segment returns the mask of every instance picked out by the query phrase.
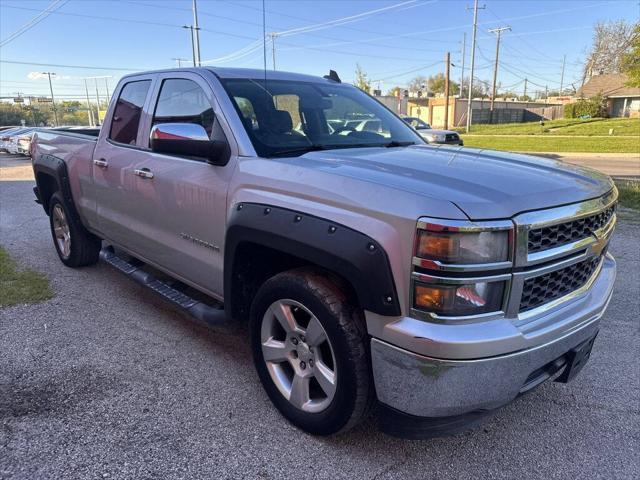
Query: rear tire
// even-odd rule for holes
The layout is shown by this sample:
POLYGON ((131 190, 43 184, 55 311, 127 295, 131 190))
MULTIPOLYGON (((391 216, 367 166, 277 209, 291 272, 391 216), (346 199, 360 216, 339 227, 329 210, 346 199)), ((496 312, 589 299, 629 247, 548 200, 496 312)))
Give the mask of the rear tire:
POLYGON ((368 337, 361 310, 349 302, 343 289, 317 269, 301 268, 278 274, 264 283, 257 293, 252 303, 250 321, 253 356, 257 372, 268 395, 281 414, 297 427, 311 434, 328 435, 346 431, 356 425, 369 413, 374 398, 369 359, 368 337))
POLYGON ((68 267, 78 267, 91 265, 97 263, 101 246, 101 240, 86 230, 79 219, 66 204, 60 192, 55 192, 49 202, 49 215, 51 232, 55 248, 61 261, 68 267))

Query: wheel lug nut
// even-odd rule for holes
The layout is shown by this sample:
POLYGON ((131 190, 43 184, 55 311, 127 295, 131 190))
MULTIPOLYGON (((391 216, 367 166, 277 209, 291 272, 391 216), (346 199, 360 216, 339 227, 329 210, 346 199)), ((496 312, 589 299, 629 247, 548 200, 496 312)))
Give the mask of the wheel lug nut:
POLYGON ((314 364, 313 359, 309 359, 308 364, 309 362, 309 367, 312 368, 313 368, 314 364))
POLYGON ((295 345, 299 344, 298 343, 298 339, 294 337, 294 338, 291 339, 292 343, 295 345))
POLYGON ((301 361, 300 363, 300 367, 302 370, 306 369, 306 365, 304 361, 301 361))
POLYGON ((300 337, 300 341, 305 342, 305 340, 306 340, 304 335, 301 335, 300 337))

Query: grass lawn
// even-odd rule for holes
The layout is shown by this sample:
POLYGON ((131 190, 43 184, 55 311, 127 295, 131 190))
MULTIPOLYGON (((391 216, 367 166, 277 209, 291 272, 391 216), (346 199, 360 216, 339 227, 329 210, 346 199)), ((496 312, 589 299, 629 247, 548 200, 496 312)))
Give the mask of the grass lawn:
MULTIPOLYGON (((640 119, 618 118, 609 119, 593 118, 584 120, 578 119, 562 119, 550 121, 545 121, 542 128, 538 122, 486 125, 476 125, 471 128, 471 134, 484 135, 585 135, 609 135, 609 129, 614 129, 613 136, 640 136, 640 119)), ((459 132, 464 133, 464 128, 455 128, 459 132)))
POLYGON ((532 152, 575 152, 598 153, 640 153, 640 137, 636 136, 614 137, 605 138, 584 136, 571 138, 567 137, 541 136, 501 136, 497 135, 491 136, 463 136, 464 144, 469 147, 483 148, 507 151, 532 152))
POLYGON ((53 294, 47 278, 44 274, 32 270, 19 268, 17 264, 1 246, 0 248, 0 307, 3 307, 20 304, 40 302, 52 298, 53 294))
POLYGON ((616 184, 618 188, 619 192, 619 201, 622 206, 640 211, 640 181, 618 181, 616 184))

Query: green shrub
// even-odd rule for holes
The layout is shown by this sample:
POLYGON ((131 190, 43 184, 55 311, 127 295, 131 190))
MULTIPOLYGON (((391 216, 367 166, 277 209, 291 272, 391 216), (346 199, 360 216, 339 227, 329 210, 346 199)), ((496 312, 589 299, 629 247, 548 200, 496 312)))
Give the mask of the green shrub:
POLYGON ((593 118, 600 117, 604 117, 606 112, 604 98, 602 94, 598 94, 590 99, 580 99, 573 103, 565 105, 564 110, 564 114, 565 118, 577 118, 585 116, 593 118))
POLYGON ((575 107, 575 103, 569 103, 564 105, 564 118, 576 118, 575 107))

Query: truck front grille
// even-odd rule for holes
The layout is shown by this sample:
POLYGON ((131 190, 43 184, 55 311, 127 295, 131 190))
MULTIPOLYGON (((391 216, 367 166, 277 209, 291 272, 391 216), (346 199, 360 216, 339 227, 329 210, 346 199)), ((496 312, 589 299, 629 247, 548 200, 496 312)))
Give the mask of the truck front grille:
POLYGON ((574 242, 588 237, 601 228, 608 224, 615 212, 615 204, 608 208, 593 215, 578 219, 554 225, 533 229, 529 231, 528 238, 528 252, 531 253, 542 251, 574 242))
POLYGON ((594 257, 558 270, 525 280, 520 305, 519 311, 523 312, 527 311, 564 296, 584 286, 594 273, 602 257, 594 257))

